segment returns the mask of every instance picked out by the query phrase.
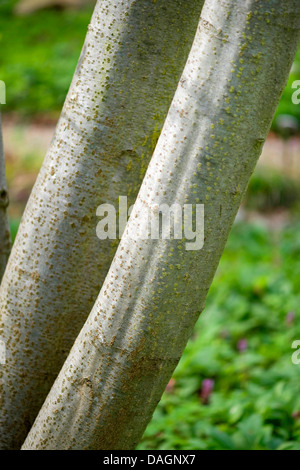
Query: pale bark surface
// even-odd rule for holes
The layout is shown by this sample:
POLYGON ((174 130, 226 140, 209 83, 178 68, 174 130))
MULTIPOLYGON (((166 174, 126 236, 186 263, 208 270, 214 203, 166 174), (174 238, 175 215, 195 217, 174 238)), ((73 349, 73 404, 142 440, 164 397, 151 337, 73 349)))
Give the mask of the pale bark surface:
POLYGON ((8 194, 5 173, 5 164, 3 146, 2 136, 2 132, 1 113, 0 115, 0 283, 4 273, 10 251, 11 247, 11 241, 9 223, 7 214, 8 200, 8 194))
POLYGON ((271 121, 290 70, 299 38, 300 6, 298 0, 243 1, 229 0, 206 0, 191 52, 127 227, 97 301, 42 409, 24 445, 23 449, 130 449, 136 446, 181 355, 195 323, 204 306, 206 296, 243 195, 267 135, 271 121), (205 244, 201 251, 186 251, 183 240, 135 240, 130 236, 146 226, 145 212, 149 207, 155 212, 158 203, 205 204, 205 244))
POLYGON ((130 204, 134 202, 187 58, 197 27, 203 0, 187 0, 101 0, 96 6, 76 72, 52 143, 27 206, 0 290, 0 335, 4 336, 7 346, 7 361, 1 372, 0 449, 20 446, 89 313, 98 295, 117 246, 117 241, 100 241, 96 235, 97 218, 96 210, 99 203, 117 204, 118 195, 128 195, 130 204))

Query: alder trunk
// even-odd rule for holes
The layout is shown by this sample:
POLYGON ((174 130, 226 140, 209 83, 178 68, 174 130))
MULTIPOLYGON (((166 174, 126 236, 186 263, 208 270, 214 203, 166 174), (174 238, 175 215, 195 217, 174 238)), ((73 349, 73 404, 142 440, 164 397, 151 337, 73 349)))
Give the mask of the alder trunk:
POLYGON ((0 115, 0 283, 4 273, 10 251, 11 247, 11 241, 9 224, 7 212, 8 202, 8 193, 5 174, 5 165, 3 144, 2 137, 2 132, 1 113, 0 115))

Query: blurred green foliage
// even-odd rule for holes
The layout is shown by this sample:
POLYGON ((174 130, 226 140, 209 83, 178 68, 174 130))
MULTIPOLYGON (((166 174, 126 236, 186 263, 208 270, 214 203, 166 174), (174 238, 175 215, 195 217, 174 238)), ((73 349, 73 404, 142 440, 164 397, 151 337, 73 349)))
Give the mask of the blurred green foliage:
MULTIPOLYGON (((293 83, 297 80, 300 80, 300 47, 298 49, 295 60, 289 76, 288 82, 285 88, 279 105, 276 112, 273 122, 273 130, 285 136, 285 134, 278 124, 280 116, 289 116, 294 117, 298 126, 298 133, 300 130, 300 104, 294 104, 292 101, 292 96, 299 87, 295 88, 292 88, 293 83)), ((299 98, 299 93, 297 95, 299 98)))
POLYGON ((198 321, 193 335, 175 372, 173 380, 165 393, 146 431, 139 449, 194 449, 295 449, 300 450, 300 365, 294 365, 291 360, 293 350, 291 346, 294 340, 300 340, 300 265, 298 261, 300 256, 300 223, 294 225, 276 234, 259 225, 240 223, 234 226, 207 301, 206 309, 198 321), (201 396, 201 387, 206 379, 214 380, 214 387, 208 404, 204 405, 201 396))
POLYGON ((245 208, 260 211, 268 211, 280 208, 290 209, 299 213, 300 199, 300 192, 299 181, 291 179, 291 178, 279 171, 271 168, 263 168, 257 167, 250 180, 245 199, 245 208))
POLYGON ((16 237, 20 222, 20 219, 11 219, 10 217, 10 226, 12 242, 14 242, 14 241, 16 237))
POLYGON ((27 16, 15 16, 12 11, 15 0, 2 0, 0 7, 0 46, 1 50, 0 63, 0 79, 6 83, 7 93, 7 103, 4 110, 29 115, 43 113, 58 115, 65 99, 80 53, 91 16, 92 8, 88 7, 82 10, 41 10, 27 16))
MULTIPOLYGON (((13 9, 16 0, 1 0, 0 9, 0 46, 1 50, 0 67, 0 79, 6 82, 7 88, 7 103, 5 107, 5 111, 13 111, 27 115, 44 113, 58 115, 61 109, 71 81, 85 36, 92 11, 92 5, 82 10, 41 10, 26 16, 14 16, 13 9)), ((292 95, 294 91, 291 86, 294 81, 300 78, 300 51, 299 49, 288 83, 277 111, 273 127, 277 132, 281 132, 280 126, 276 126, 276 120, 279 115, 290 115, 297 118, 300 126, 300 105, 292 104, 292 95)))

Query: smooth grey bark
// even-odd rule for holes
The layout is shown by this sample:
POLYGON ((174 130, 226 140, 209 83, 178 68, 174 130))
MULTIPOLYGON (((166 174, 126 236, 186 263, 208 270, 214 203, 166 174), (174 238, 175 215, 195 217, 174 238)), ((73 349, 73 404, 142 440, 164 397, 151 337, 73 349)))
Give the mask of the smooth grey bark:
POLYGON ((259 156, 293 60, 299 39, 300 5, 297 0, 244 1, 222 0, 206 0, 196 36, 191 52, 129 221, 106 279, 91 314, 79 335, 26 440, 23 449, 132 449, 138 443, 191 334, 194 324, 204 307, 205 299, 230 230, 251 174, 259 156), (133 235, 147 230, 147 209, 154 213, 161 203, 171 204, 205 204, 205 239, 202 251, 186 251, 185 240, 140 240, 133 235))
POLYGON ((24 440, 77 335, 84 323, 98 295, 118 244, 116 240, 100 241, 96 235, 97 218, 95 209, 102 203, 117 204, 119 195, 128 195, 130 205, 134 202, 187 58, 197 27, 203 0, 167 0, 102 0, 97 3, 77 69, 52 142, 24 214, 0 291, 0 335, 5 338, 7 349, 6 365, 1 368, 0 394, 2 412, 0 416, 0 448, 18 448, 24 440))
POLYGON ((11 247, 11 243, 10 230, 7 212, 8 202, 8 193, 6 181, 5 170, 5 165, 3 145, 2 136, 2 132, 1 113, 0 115, 0 283, 4 273, 11 247))

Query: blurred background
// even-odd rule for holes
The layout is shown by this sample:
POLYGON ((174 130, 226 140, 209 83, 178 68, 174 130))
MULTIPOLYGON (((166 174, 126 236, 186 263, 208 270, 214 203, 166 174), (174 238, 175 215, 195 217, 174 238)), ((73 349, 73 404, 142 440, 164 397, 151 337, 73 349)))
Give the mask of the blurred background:
MULTIPOLYGON (((207 301, 206 309, 197 324, 194 333, 138 449, 300 449, 300 365, 292 364, 292 342, 300 339, 300 105, 292 104, 293 82, 300 79, 300 48, 273 122, 271 131, 234 226, 207 301)), ((10 199, 10 218, 13 237, 16 233, 23 210, 52 137, 80 52, 94 5, 94 0, 0 0, 0 79, 7 83, 7 104, 2 106, 4 143, 10 199)))

